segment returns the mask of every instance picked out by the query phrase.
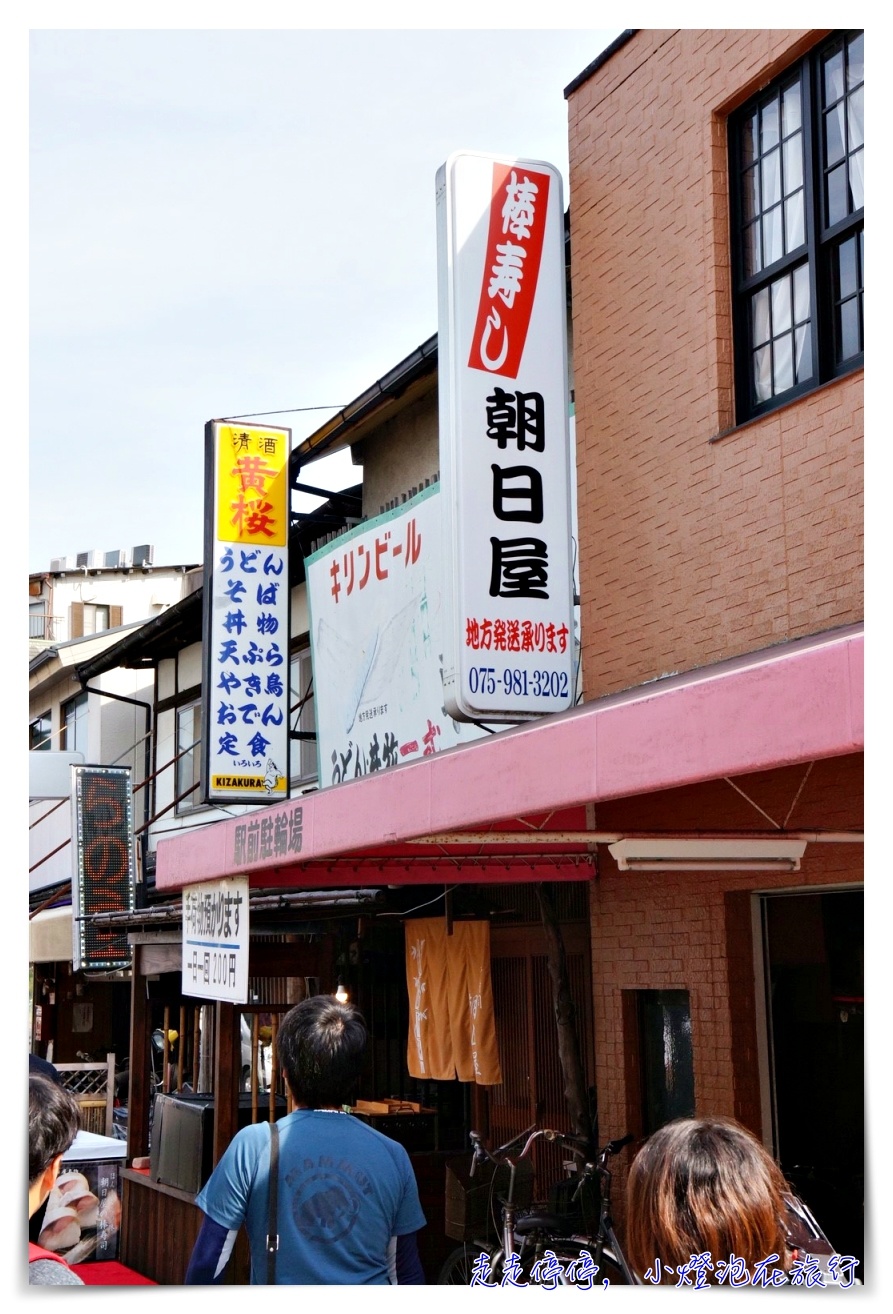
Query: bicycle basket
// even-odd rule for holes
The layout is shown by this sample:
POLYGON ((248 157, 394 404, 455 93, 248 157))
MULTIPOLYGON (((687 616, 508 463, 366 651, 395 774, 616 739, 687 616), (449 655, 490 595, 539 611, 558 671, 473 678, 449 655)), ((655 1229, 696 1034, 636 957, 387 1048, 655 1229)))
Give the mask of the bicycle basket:
POLYGON ((551 1189, 548 1206, 549 1212, 554 1214, 561 1220, 563 1229, 570 1234, 593 1234, 598 1225, 599 1219, 600 1193, 597 1179, 592 1178, 585 1182, 578 1198, 573 1199, 580 1183, 576 1177, 559 1180, 551 1189))
MULTIPOLYGON (((448 1161, 446 1167, 444 1230, 449 1237, 458 1241, 465 1241, 495 1237, 500 1215, 499 1196, 505 1196, 509 1188, 510 1172, 508 1165, 479 1164, 474 1177, 469 1176, 469 1156, 462 1156, 448 1161)), ((530 1159, 523 1159, 516 1165, 514 1197, 518 1207, 526 1207, 531 1203, 533 1194, 534 1169, 530 1159)))

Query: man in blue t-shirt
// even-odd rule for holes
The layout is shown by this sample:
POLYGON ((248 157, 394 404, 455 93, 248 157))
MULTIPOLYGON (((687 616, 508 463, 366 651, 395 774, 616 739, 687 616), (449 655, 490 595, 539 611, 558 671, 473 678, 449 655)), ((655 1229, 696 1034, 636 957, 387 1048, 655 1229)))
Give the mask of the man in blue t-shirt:
MULTIPOLYGON (((294 1100, 295 1111, 279 1121, 276 1284, 424 1284, 415 1233, 425 1224, 412 1165, 403 1147, 342 1110, 359 1078, 366 1044, 366 1028, 359 1011, 328 996, 314 996, 286 1013, 277 1033, 277 1058, 294 1100)), ((220 1282, 240 1225, 246 1224, 251 1249, 251 1283, 266 1283, 271 1145, 270 1124, 258 1123, 240 1130, 195 1201, 205 1214, 185 1278, 186 1285, 220 1282)))

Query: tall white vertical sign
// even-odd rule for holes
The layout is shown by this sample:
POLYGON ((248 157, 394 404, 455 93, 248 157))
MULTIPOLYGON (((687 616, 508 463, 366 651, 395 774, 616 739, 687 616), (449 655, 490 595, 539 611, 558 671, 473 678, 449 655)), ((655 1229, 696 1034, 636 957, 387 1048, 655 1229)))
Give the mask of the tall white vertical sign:
POLYGON ((278 802, 288 797, 289 763, 289 686, 290 600, 288 550, 290 429, 212 421, 205 428, 205 549, 203 606, 202 795, 205 802, 278 802))
POLYGON ((439 309, 438 331, 441 479, 444 502, 444 560, 453 564, 444 577, 444 689, 447 711, 460 720, 516 721, 566 709, 574 700, 573 598, 563 202, 561 175, 548 163, 461 152, 452 155, 437 174, 439 309))

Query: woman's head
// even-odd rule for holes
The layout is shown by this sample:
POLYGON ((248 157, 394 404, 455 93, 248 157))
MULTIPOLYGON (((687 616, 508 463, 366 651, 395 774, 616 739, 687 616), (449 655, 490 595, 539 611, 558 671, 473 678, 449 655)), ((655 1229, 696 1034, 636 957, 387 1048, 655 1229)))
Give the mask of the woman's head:
POLYGON ((749 1267, 775 1253, 779 1257, 777 1267, 787 1268, 784 1194, 789 1189, 776 1163, 751 1133, 730 1119, 680 1119, 666 1125, 648 1139, 632 1164, 627 1185, 627 1253, 633 1268, 642 1275, 659 1259, 664 1267, 688 1262, 691 1256, 709 1252, 713 1265, 737 1257, 749 1267))
POLYGON ((71 1094, 60 1085, 37 1072, 29 1074, 29 1186, 33 1185, 55 1160, 63 1155, 72 1145, 80 1126, 80 1107, 71 1094))

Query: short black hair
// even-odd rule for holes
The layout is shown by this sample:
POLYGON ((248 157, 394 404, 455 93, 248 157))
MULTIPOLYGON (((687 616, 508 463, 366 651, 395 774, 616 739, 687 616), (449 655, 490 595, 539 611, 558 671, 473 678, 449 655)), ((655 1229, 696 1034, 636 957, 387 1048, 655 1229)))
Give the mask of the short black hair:
POLYGON ((34 1183, 55 1158, 70 1148, 80 1127, 80 1110, 77 1102, 64 1087, 37 1073, 29 1073, 29 1185, 34 1183))
POLYGON ((361 1073, 367 1040, 366 1026, 361 1013, 352 1005, 340 1002, 332 996, 320 995, 305 999, 286 1014, 279 1026, 277 1034, 277 1058, 296 1102, 311 1108, 342 1105, 347 1102, 361 1073))

